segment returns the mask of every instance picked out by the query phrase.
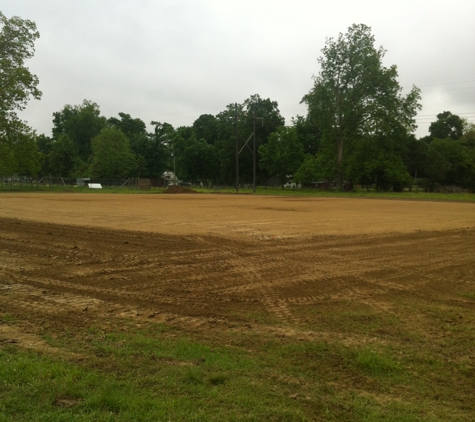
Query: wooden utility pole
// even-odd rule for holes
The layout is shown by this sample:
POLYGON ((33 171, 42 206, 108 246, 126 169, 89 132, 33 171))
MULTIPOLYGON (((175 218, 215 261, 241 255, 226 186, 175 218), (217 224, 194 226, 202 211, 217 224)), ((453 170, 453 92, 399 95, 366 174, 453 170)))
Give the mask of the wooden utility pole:
POLYGON ((263 122, 264 118, 255 117, 255 112, 254 105, 252 110, 253 130, 252 134, 247 139, 243 139, 243 145, 241 149, 239 149, 239 141, 240 135, 238 129, 238 108, 236 102, 235 107, 235 120, 236 152, 236 192, 240 191, 239 190, 239 155, 246 147, 252 153, 253 157, 253 192, 257 191, 256 190, 256 175, 257 161, 256 128, 256 120, 260 120, 263 122), (253 141, 253 147, 251 150, 249 143, 252 137, 253 141))
POLYGON ((238 112, 237 103, 235 103, 235 125, 236 147, 235 145, 236 151, 236 192, 240 191, 239 190, 239 143, 238 128, 237 124, 238 118, 238 112))
POLYGON ((253 190, 254 194, 256 190, 256 123, 255 112, 255 108, 253 105, 253 190))

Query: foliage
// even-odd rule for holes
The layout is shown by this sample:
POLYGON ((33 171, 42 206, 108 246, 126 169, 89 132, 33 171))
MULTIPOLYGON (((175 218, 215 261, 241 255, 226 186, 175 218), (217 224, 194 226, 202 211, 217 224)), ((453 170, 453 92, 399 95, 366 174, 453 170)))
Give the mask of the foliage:
POLYGON ((15 16, 8 20, 1 11, 0 14, 0 76, 0 138, 6 135, 6 127, 18 119, 16 111, 24 109, 31 96, 36 99, 40 99, 41 93, 37 88, 39 81, 37 77, 31 73, 25 65, 25 61, 33 57, 34 53, 34 43, 39 37, 39 33, 34 22, 28 20, 24 20, 15 16))
POLYGON ((165 170, 172 168, 171 165, 172 140, 175 134, 175 130, 171 124, 152 121, 151 123, 154 127, 154 133, 149 135, 147 140, 141 138, 143 149, 138 149, 135 141, 132 145, 134 152, 143 156, 147 166, 147 177, 157 178, 161 176, 165 170))
POLYGON ((407 145, 407 152, 405 157, 406 161, 406 165, 409 173, 412 177, 416 178, 424 174, 424 172, 428 165, 428 144, 421 140, 417 140, 414 136, 410 136, 408 140, 407 145))
POLYGON ((202 114, 198 119, 194 121, 193 125, 193 129, 196 137, 196 139, 203 139, 209 144, 214 145, 218 137, 218 123, 216 117, 212 115, 208 114, 202 114))
POLYGON ((475 123, 470 123, 465 121, 464 124, 464 131, 463 135, 461 139, 461 143, 468 148, 473 150, 475 153, 475 123))
POLYGON ((155 177, 151 173, 155 163, 152 161, 156 160, 160 163, 156 156, 153 146, 154 146, 154 140, 152 139, 152 135, 147 133, 145 124, 140 118, 133 118, 128 114, 121 112, 119 114, 119 119, 114 117, 107 120, 108 124, 122 131, 129 141, 131 150, 135 155, 136 161, 136 175, 139 177, 155 177))
POLYGON ((400 151, 396 150, 392 139, 387 137, 382 136, 374 139, 366 138, 362 138, 357 142, 352 142, 347 165, 347 170, 348 180, 365 185, 375 185, 376 189, 385 191, 390 190, 400 191, 404 187, 410 185, 411 179, 408 173, 400 151))
MULTIPOLYGON (((256 162, 260 161, 259 153, 260 147, 267 142, 271 133, 284 124, 285 120, 281 115, 276 101, 261 98, 259 94, 252 95, 241 104, 229 104, 226 109, 217 115, 217 139, 215 143, 217 149, 220 168, 220 179, 226 183, 233 183, 236 175, 236 125, 240 152, 239 157, 239 177, 241 181, 251 182, 253 178, 253 141, 254 117, 256 118, 255 125, 256 151, 257 155, 256 162)), ((257 170, 257 178, 263 181, 267 176, 266 169, 260 166, 257 170)))
POLYGON ((296 117, 292 119, 292 124, 296 129, 299 140, 302 145, 303 145, 305 154, 309 154, 314 155, 318 152, 320 144, 321 137, 321 133, 317 126, 309 116, 306 117, 297 115, 296 117))
POLYGON ((133 118, 128 114, 122 112, 118 112, 120 119, 112 117, 107 120, 108 124, 117 128, 121 130, 126 136, 130 141, 137 136, 146 135, 146 125, 141 119, 137 118, 133 118))
POLYGON ((314 86, 303 100, 308 106, 309 117, 322 132, 321 150, 327 155, 333 150, 332 159, 337 179, 340 185, 345 177, 355 176, 355 170, 348 172, 348 154, 359 149, 352 146, 362 140, 371 142, 377 149, 382 139, 386 145, 382 148, 386 150, 390 140, 394 145, 390 148, 394 153, 398 149, 397 144, 405 141, 408 132, 415 128, 414 118, 420 106, 418 102, 420 98, 419 91, 415 86, 406 97, 401 95, 401 88, 398 83, 396 66, 384 67, 382 63, 385 53, 384 48, 375 49, 374 38, 369 27, 356 24, 350 27, 347 34, 340 34, 337 40, 330 38, 322 51, 323 55, 319 60, 321 71, 315 78, 314 86), (336 151, 328 147, 329 144, 336 145, 336 151))
POLYGON ((48 157, 49 174, 58 177, 70 177, 78 159, 76 148, 72 140, 65 134, 61 134, 55 142, 53 143, 51 151, 48 157))
POLYGON ((428 176, 433 183, 441 183, 447 185, 458 185, 467 188, 475 187, 475 157, 471 150, 464 146, 463 143, 448 138, 446 139, 436 139, 429 145, 429 169, 428 176))
POLYGON ((98 104, 84 99, 82 104, 74 106, 69 105, 65 105, 61 111, 53 113, 53 136, 56 140, 62 134, 68 135, 74 144, 78 155, 81 160, 87 161, 92 153, 91 141, 107 124, 106 118, 100 115, 100 109, 98 104))
POLYGON ((17 113, 25 108, 30 98, 40 99, 41 93, 37 87, 39 80, 25 65, 25 61, 33 57, 34 53, 34 43, 40 37, 34 22, 20 18, 15 16, 9 19, 0 11, 0 175, 19 173, 26 175, 35 175, 41 167, 41 157, 35 142, 35 134, 27 125, 19 120, 17 113))
POLYGON ((208 144, 204 139, 192 139, 183 150, 180 162, 183 169, 182 178, 193 181, 213 180, 217 172, 217 155, 216 148, 212 145, 208 144))
POLYGON ((10 175, 15 173, 15 155, 12 146, 4 140, 5 139, 0 138, 0 175, 10 175))
POLYGON ((33 133, 25 130, 18 134, 15 141, 15 146, 14 150, 15 154, 15 174, 27 176, 36 176, 41 168, 42 162, 42 158, 36 143, 36 135, 33 133))
POLYGON ((430 135, 432 139, 443 139, 450 138, 454 140, 460 139, 463 135, 464 121, 458 116, 453 114, 449 111, 445 111, 437 115, 437 120, 431 123, 429 127, 430 135))
POLYGON ((135 158, 130 149, 129 141, 123 132, 114 127, 107 127, 102 129, 99 135, 92 139, 92 143, 93 155, 91 167, 91 176, 98 178, 113 178, 117 179, 132 176, 136 166, 135 158))
POLYGON ((304 150, 302 145, 299 141, 295 127, 289 127, 281 126, 273 133, 269 137, 268 143, 263 145, 258 149, 261 156, 260 163, 268 172, 272 176, 277 176, 282 186, 286 183, 288 177, 294 174, 300 166, 304 157, 304 150))
POLYGON ((318 164, 315 156, 307 153, 303 162, 294 174, 293 180, 297 182, 304 184, 302 185, 308 184, 307 185, 318 180, 318 164))
POLYGON ((31 176, 37 174, 41 167, 43 156, 39 151, 36 142, 36 134, 27 126, 19 120, 12 120, 5 128, 4 136, 0 136, 0 176, 5 175, 19 174, 31 176))

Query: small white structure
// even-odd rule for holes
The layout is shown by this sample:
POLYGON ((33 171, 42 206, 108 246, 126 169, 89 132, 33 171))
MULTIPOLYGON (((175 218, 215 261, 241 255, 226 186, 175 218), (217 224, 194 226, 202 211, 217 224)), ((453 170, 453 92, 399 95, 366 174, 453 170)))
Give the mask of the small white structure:
POLYGON ((284 188, 291 188, 295 189, 296 188, 300 188, 301 186, 300 184, 293 182, 288 182, 284 184, 284 188))
POLYGON ((102 189, 102 185, 99 183, 88 183, 88 187, 92 189, 102 189))

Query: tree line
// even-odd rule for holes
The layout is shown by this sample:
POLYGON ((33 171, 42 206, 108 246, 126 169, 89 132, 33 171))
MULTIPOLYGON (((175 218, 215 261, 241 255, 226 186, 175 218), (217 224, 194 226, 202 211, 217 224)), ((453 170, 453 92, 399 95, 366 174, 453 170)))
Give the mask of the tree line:
POLYGON ((47 175, 63 177, 123 178, 130 177, 160 178, 164 172, 175 169, 180 179, 195 182, 233 185, 236 175, 236 136, 240 139, 239 180, 243 183, 251 183, 253 179, 253 143, 244 144, 255 134, 257 157, 256 175, 258 184, 265 184, 272 178, 282 185, 291 180, 306 185, 319 181, 334 182, 338 187, 349 189, 356 185, 373 186, 377 189, 398 191, 417 184, 429 190, 442 185, 450 185, 475 190, 475 126, 448 111, 441 112, 429 127, 429 135, 419 139, 415 137, 415 118, 420 107, 420 90, 415 86, 405 96, 398 82, 396 65, 385 67, 382 62, 386 52, 382 47, 377 48, 370 28, 362 24, 351 26, 346 33, 327 40, 319 59, 320 71, 314 78, 313 86, 302 99, 308 109, 306 116, 295 116, 287 126, 276 101, 255 94, 240 103, 230 104, 217 115, 202 114, 189 126, 172 127, 168 122, 150 121, 151 132, 143 120, 123 112, 114 117, 103 116, 97 103, 87 100, 77 105, 67 105, 53 114, 52 136, 39 135, 18 118, 17 112, 23 109, 31 97, 39 99, 38 80, 25 66, 25 61, 34 55, 34 43, 39 34, 33 22, 16 17, 8 19, 0 12, 0 72, 1 76, 0 107, 0 175, 47 175))

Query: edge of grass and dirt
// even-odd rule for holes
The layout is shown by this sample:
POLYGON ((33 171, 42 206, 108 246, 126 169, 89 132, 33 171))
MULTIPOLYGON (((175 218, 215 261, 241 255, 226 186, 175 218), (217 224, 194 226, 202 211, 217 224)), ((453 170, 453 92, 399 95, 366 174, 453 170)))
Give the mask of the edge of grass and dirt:
POLYGON ((174 189, 170 190, 166 188, 154 188, 147 190, 142 190, 123 188, 115 188, 91 189, 82 187, 76 188, 67 188, 55 187, 53 188, 27 189, 0 189, 0 193, 58 193, 71 194, 76 193, 101 194, 154 194, 187 193, 212 194, 235 195, 281 196, 291 197, 340 198, 381 199, 404 200, 424 201, 475 202, 475 193, 431 193, 419 191, 389 192, 378 192, 361 189, 349 192, 322 191, 313 189, 287 189, 264 187, 257 187, 254 193, 252 188, 241 188, 237 193, 235 188, 226 187, 222 188, 204 188, 198 187, 174 189))
MULTIPOLYGON (((470 421, 475 411, 473 396, 475 369, 473 363, 456 357, 468 353, 474 338, 475 320, 469 309, 457 307, 420 306, 417 302, 402 305, 398 316, 381 313, 376 316, 346 304, 347 312, 328 325, 319 317, 320 330, 332 329, 350 336, 361 332, 373 340, 367 344, 328 339, 309 341, 282 335, 258 334, 250 330, 209 331, 200 334, 155 322, 138 324, 132 319, 112 328, 103 317, 98 316, 83 330, 66 327, 61 331, 44 328, 37 333, 39 340, 48 345, 42 352, 24 348, 13 339, 2 339, 0 346, 0 421, 67 421, 225 420, 354 421, 470 421), (416 317, 419 312, 431 324, 441 324, 441 330, 452 330, 453 335, 434 342, 423 334, 425 325, 418 330, 408 328, 406 319, 416 317), (464 322, 457 327, 451 323, 461 318, 464 322)), ((28 324, 20 315, 3 314, 0 322, 24 331, 28 324)))

